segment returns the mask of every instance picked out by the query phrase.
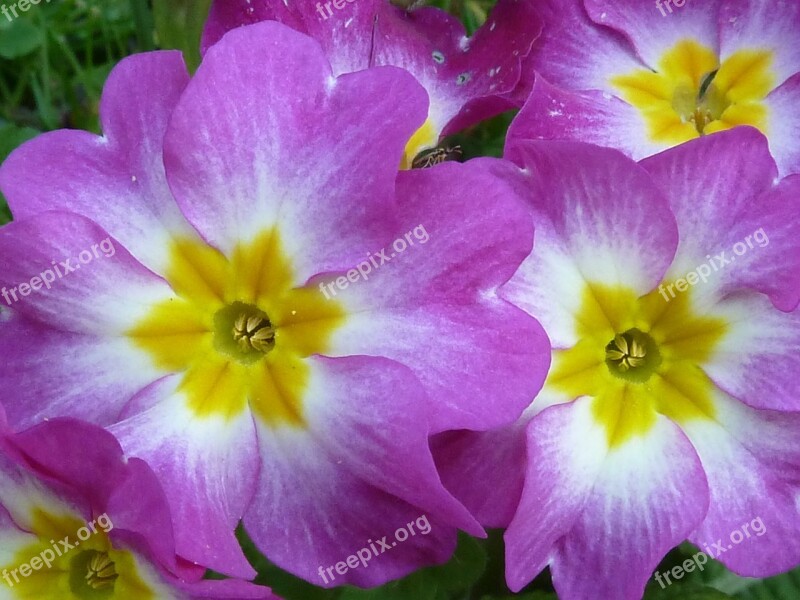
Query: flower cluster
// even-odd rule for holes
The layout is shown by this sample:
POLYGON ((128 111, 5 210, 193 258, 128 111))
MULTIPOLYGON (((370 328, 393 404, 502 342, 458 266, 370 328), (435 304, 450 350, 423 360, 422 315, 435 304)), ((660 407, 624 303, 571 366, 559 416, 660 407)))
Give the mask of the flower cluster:
POLYGON ((108 77, 100 108, 102 135, 67 129, 44 134, 16 149, 0 168, 0 185, 15 218, 0 230, 0 287, 16 299, 1 312, 0 509, 0 598, 274 598, 242 551, 240 526, 271 563, 315 585, 374 587, 451 558, 459 529, 480 538, 488 528, 505 528, 506 584, 518 592, 548 567, 560 599, 638 600, 665 554, 683 541, 720 546, 712 555, 737 574, 762 578, 800 565, 800 222, 800 5, 790 1, 718 0, 688 3, 664 17, 652 3, 632 0, 500 0, 472 37, 455 18, 439 8, 401 9, 385 0, 358 0, 334 12, 314 0, 215 0, 205 27, 202 64, 191 77, 177 51, 157 51, 127 57, 108 77), (462 163, 440 145, 444 138, 512 108, 521 109, 508 129, 503 158, 475 157, 462 163), (43 285, 37 276, 101 241, 115 250, 43 285), (757 518, 764 532, 722 549, 721 541, 757 518), (226 579, 204 579, 209 568, 226 579))

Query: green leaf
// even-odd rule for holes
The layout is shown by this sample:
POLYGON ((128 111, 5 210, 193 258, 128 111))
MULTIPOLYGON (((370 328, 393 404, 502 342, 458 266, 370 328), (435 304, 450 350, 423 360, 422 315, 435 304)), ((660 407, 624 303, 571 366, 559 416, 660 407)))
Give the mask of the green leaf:
POLYGON ((480 543, 466 534, 461 533, 459 539, 459 543, 454 555, 448 563, 440 566, 427 568, 414 573, 401 580, 370 590, 346 587, 339 600, 406 600, 410 598, 417 600, 438 600, 469 589, 482 575, 486 566, 487 556, 480 543))
POLYGON ((200 62, 200 43, 203 27, 210 8, 211 0, 153 0, 153 14, 157 38, 159 46, 164 49, 177 49, 183 51, 189 70, 194 71, 200 62))
POLYGON ((739 600, 779 600, 796 599, 800 598, 800 569, 796 569, 788 573, 757 581, 750 580, 745 582, 741 590, 735 593, 733 597, 739 600))
POLYGON ((418 600, 437 600, 439 590, 437 582, 427 577, 420 577, 418 572, 399 581, 387 584, 374 589, 366 590, 350 587, 344 588, 339 600, 407 600, 411 598, 418 600))
POLYGON ((21 18, 17 18, 10 22, 4 17, 0 17, 0 56, 7 59, 15 59, 29 54, 40 48, 44 41, 44 37, 43 32, 28 20, 21 18))
POLYGON ((718 590, 713 588, 694 584, 685 584, 675 583, 668 586, 664 589, 650 588, 646 594, 643 600, 732 600, 733 597, 718 590))
POLYGON ((15 149, 23 143, 31 139, 41 133, 37 130, 29 127, 18 127, 14 125, 0 122, 0 163, 15 149))
MULTIPOLYGON (((20 145, 39 134, 40 132, 34 129, 27 127, 19 127, 0 121, 0 163, 2 163, 9 154, 20 145)), ((4 197, 0 193, 0 226, 12 220, 11 215, 4 197)))
POLYGON ((555 593, 536 591, 526 593, 499 597, 486 595, 481 598, 481 600, 559 600, 555 593))

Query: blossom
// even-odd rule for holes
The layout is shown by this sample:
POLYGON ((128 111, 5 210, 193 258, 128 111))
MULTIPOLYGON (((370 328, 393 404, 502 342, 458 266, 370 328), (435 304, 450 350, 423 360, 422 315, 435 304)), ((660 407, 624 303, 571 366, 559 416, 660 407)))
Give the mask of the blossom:
POLYGON ((483 26, 471 37, 467 36, 460 21, 443 10, 427 7, 405 11, 384 0, 351 0, 334 14, 329 3, 312 0, 283 1, 265 0, 215 0, 204 32, 204 47, 210 46, 235 27, 264 20, 279 21, 313 37, 321 43, 337 75, 382 65, 398 66, 412 73, 428 93, 430 102, 428 116, 423 125, 409 138, 402 166, 408 169, 417 153, 438 145, 441 136, 448 135, 516 106, 513 94, 520 80, 521 63, 540 31, 540 24, 529 3, 524 0, 500 0, 483 26))
POLYGON ((665 2, 620 1, 612 4, 599 0, 544 0, 536 5, 544 24, 542 35, 526 63, 526 70, 538 73, 529 98, 514 127, 519 137, 584 141, 620 149, 637 160, 698 137, 743 125, 755 126, 766 135, 782 175, 800 172, 800 118, 795 108, 800 100, 800 5, 790 0, 706 0, 677 7, 665 2))
POLYGON ((17 220, 0 230, 1 285, 9 289, 109 238, 117 250, 19 299, 0 333, 6 359, 0 367, 12 425, 19 427, 64 414, 109 427, 129 455, 145 458, 162 481, 174 516, 178 554, 233 577, 252 577, 233 532, 241 518, 257 546, 277 565, 320 585, 318 567, 337 563, 381 535, 426 515, 433 530, 326 584, 376 585, 423 565, 447 560, 456 543, 456 527, 481 535, 475 519, 441 485, 428 444, 429 434, 455 428, 480 430, 513 422, 543 381, 550 348, 539 324, 495 294, 532 248, 528 215, 511 188, 490 172, 496 161, 489 159, 397 174, 405 142, 426 118, 425 92, 408 73, 391 66, 335 77, 317 42, 281 24, 269 22, 236 29, 210 50, 190 83, 178 54, 159 52, 129 57, 112 73, 101 102, 103 137, 68 130, 47 134, 19 148, 0 169, 0 185, 17 220), (322 294, 332 282, 346 281, 371 253, 410 244, 402 235, 421 224, 429 240, 390 260, 337 294, 322 294), (481 214, 463 214, 469 204, 481 206, 481 214))
POLYGON ((74 600, 88 598, 173 600, 239 598, 277 599, 269 589, 241 581, 202 581, 206 569, 186 562, 175 554, 170 512, 161 486, 152 470, 142 460, 125 458, 119 445, 112 435, 101 428, 73 419, 55 419, 19 433, 10 432, 0 406, 0 573, 0 597, 9 599, 74 600))
POLYGON ((540 320, 552 343, 552 365, 543 389, 514 426, 488 433, 445 433, 435 441, 444 481, 487 526, 506 526, 506 581, 514 591, 522 588, 549 564, 560 599, 638 599, 663 555, 687 538, 740 575, 763 577, 789 569, 800 561, 800 543, 797 539, 800 455, 800 392, 796 375, 800 344, 800 251, 797 218, 800 176, 780 180, 765 137, 752 128, 744 127, 692 141, 636 164, 617 151, 574 142, 510 140, 507 154, 520 166, 512 175, 527 192, 536 227, 536 246, 501 294, 540 320), (718 552, 714 545, 759 517, 768 532, 718 552))

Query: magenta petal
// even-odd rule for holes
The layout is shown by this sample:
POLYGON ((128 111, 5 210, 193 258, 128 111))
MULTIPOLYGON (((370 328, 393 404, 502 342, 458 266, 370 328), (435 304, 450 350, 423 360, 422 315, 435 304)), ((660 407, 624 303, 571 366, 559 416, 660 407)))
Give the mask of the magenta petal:
POLYGON ((0 290, 6 303, 21 314, 63 330, 98 335, 117 335, 127 330, 146 313, 147 307, 172 295, 166 282, 143 266, 121 244, 95 223, 76 214, 52 211, 10 223, 0 229, 0 260, 6 265, 0 274, 0 290))
POLYGON ((659 2, 636 0, 618 0, 613 3, 609 3, 603 0, 582 0, 587 12, 599 27, 611 27, 630 40, 636 49, 638 54, 649 67, 654 68, 658 65, 662 54, 682 40, 687 39, 695 40, 717 52, 719 51, 719 39, 717 22, 720 0, 711 0, 700 2, 686 1, 682 7, 670 6, 666 0, 659 2), (660 4, 667 5, 659 9, 660 4))
POLYGON ((526 458, 526 446, 525 421, 505 428, 483 432, 458 431, 443 433, 433 437, 431 443, 434 456, 444 484, 470 511, 483 526, 491 528, 508 527, 519 504, 523 487, 526 458))
POLYGON ((690 535, 690 540, 711 556, 715 557, 736 573, 752 577, 766 577, 790 570, 800 562, 800 538, 796 535, 800 525, 797 502, 800 477, 800 413, 751 409, 720 393, 718 400, 717 421, 697 421, 684 428, 697 450, 707 474, 711 498, 710 508, 701 525, 690 535))
POLYGON ((519 508, 505 535, 507 550, 507 580, 512 590, 520 590, 549 563, 556 589, 563 600, 582 600, 586 598, 612 598, 620 600, 639 600, 654 569, 668 551, 686 538, 702 519, 708 507, 708 489, 701 464, 689 441, 676 425, 661 416, 651 432, 620 447, 608 448, 605 432, 592 417, 591 399, 580 399, 571 403, 548 408, 533 419, 528 428, 528 462, 526 479, 519 508))
POLYGON ((569 90, 600 90, 612 93, 616 91, 611 85, 610 77, 615 74, 630 72, 645 66, 636 56, 633 48, 625 36, 607 27, 599 26, 590 19, 581 0, 537 0, 534 7, 543 23, 542 35, 534 45, 533 50, 525 62, 525 80, 532 84, 534 71, 557 85, 569 90))
POLYGON ((720 298, 729 293, 750 287, 768 295, 781 310, 792 310, 800 300, 800 224, 795 217, 800 207, 800 177, 791 177, 777 185, 777 168, 767 146, 767 139, 756 130, 748 127, 739 127, 733 130, 694 140, 641 162, 668 197, 681 233, 681 240, 670 275, 679 278, 705 264, 711 273, 708 281, 694 288, 698 295, 720 298), (697 170, 700 164, 713 164, 716 168, 697 170), (719 255, 723 257, 712 261, 713 270, 708 266, 709 260, 719 255))
POLYGON ((782 176, 792 173, 800 173, 800 114, 796 108, 800 103, 800 73, 796 73, 780 86, 771 92, 764 102, 769 112, 771 125, 769 132, 770 148, 775 158, 782 176))
POLYGON ((524 106, 512 122, 507 135, 507 143, 512 144, 518 141, 543 139, 548 140, 567 140, 590 143, 623 150, 627 155, 636 160, 652 155, 666 148, 665 144, 657 144, 649 139, 644 121, 639 111, 620 99, 605 92, 597 91, 573 92, 553 86, 541 76, 537 76, 531 92, 524 106))
POLYGON ((73 333, 53 328, 13 313, 0 323, 0 348, 7 349, 0 365, 0 376, 6 396, 14 400, 7 404, 8 419, 16 429, 27 428, 43 420, 65 414, 104 426, 115 422, 129 399, 159 376, 157 372, 138 351, 120 337, 73 333), (118 368, 123 363, 126 369, 118 368))
POLYGON ((421 567, 446 561, 455 549, 456 527, 463 527, 475 535, 483 530, 441 484, 428 445, 427 416, 420 386, 408 370, 388 360, 368 357, 350 357, 339 359, 313 358, 313 379, 309 386, 318 391, 306 407, 308 428, 302 431, 279 431, 259 427, 262 467, 257 494, 245 518, 245 526, 260 549, 277 565, 316 584, 326 586, 348 583, 372 587, 405 575, 421 567), (368 568, 354 567, 332 579, 320 577, 319 568, 334 565, 388 535, 389 545, 396 530, 422 518, 420 530, 370 560, 368 568))
POLYGON ((382 0, 363 0, 345 5, 341 14, 329 15, 324 3, 313 0, 302 0, 288 4, 256 0, 218 0, 213 3, 204 36, 204 49, 218 42, 226 31, 262 20, 276 20, 309 35, 321 43, 337 74, 361 70, 369 67, 390 65, 400 67, 412 73, 428 92, 431 102, 430 116, 438 133, 453 132, 510 107, 510 103, 502 97, 514 89, 520 79, 521 61, 528 53, 541 28, 530 3, 516 0, 500 0, 472 38, 467 37, 462 24, 456 18, 441 10, 427 7, 406 12, 382 0))
POLYGON ((40 136, 17 149, 0 168, 0 184, 16 219, 27 218, 49 210, 62 210, 80 214, 93 220, 117 239, 148 267, 156 269, 164 266, 166 245, 172 235, 191 232, 167 187, 161 151, 164 135, 171 112, 188 81, 188 75, 179 52, 153 52, 131 56, 118 64, 110 74, 103 93, 100 109, 103 136, 99 137, 83 131, 62 130, 40 136))
POLYGON ((243 600, 247 599, 260 600, 281 600, 268 588, 243 581, 235 580, 209 581, 200 581, 189 583, 176 580, 171 582, 173 587, 182 591, 189 600, 243 600))
POLYGON ((352 265, 363 259, 362 248, 382 243, 381 223, 387 220, 387 204, 394 195, 394 182, 406 142, 425 119, 426 100, 424 90, 405 72, 392 68, 381 68, 334 78, 320 46, 313 40, 274 21, 234 30, 210 50, 177 108, 166 138, 165 154, 169 181, 185 214, 207 240, 224 251, 280 222, 283 242, 297 272, 298 286, 319 272, 352 265))
POLYGON ((531 248, 532 224, 521 199, 494 169, 514 168, 503 161, 489 159, 401 173, 397 183, 404 225, 394 230, 401 243, 408 245, 403 234, 413 231, 412 244, 401 253, 396 251, 403 246, 388 238, 383 245, 391 262, 375 270, 366 280, 348 288, 338 296, 356 309, 333 339, 332 355, 366 354, 389 357, 411 368, 430 394, 433 432, 459 428, 481 430, 513 422, 541 387, 549 362, 550 344, 538 323, 499 297, 498 290, 512 275, 531 248), (464 206, 480 206, 480 211, 465 211, 464 206), (462 391, 466 386, 472 392, 466 396, 462 391))
POLYGON ((162 482, 170 482, 165 490, 173 515, 177 551, 181 556, 229 575, 249 579, 256 574, 243 555, 233 533, 252 497, 259 467, 258 458, 252 451, 257 445, 252 417, 247 411, 229 421, 199 420, 185 405, 185 399, 176 388, 180 381, 179 375, 164 379, 145 392, 151 399, 139 401, 153 406, 112 426, 111 430, 119 439, 127 454, 147 460, 162 482))

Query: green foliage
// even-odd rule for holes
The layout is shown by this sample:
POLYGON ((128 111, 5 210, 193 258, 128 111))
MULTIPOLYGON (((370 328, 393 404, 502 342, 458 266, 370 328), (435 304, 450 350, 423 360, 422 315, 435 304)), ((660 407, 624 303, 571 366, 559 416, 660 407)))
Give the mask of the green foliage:
POLYGON ((22 57, 31 53, 41 47, 45 39, 45 35, 34 24, 24 18, 19 18, 13 21, 0 20, 0 57, 7 59, 14 59, 22 57))
POLYGON ((158 44, 161 48, 178 49, 183 52, 190 70, 194 71, 200 62, 199 44, 204 23, 211 4, 211 0, 153 0, 153 12, 158 44))
POLYGON ((733 595, 738 600, 790 600, 800 599, 800 569, 796 569, 791 572, 766 579, 760 580, 751 579, 743 581, 740 590, 733 595))

